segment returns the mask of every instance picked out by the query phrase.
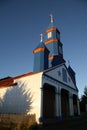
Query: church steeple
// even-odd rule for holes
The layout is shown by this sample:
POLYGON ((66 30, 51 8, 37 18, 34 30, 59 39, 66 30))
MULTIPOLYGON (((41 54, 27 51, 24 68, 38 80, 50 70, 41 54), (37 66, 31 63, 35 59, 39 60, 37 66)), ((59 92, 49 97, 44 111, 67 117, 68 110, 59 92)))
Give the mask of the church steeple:
POLYGON ((45 32, 46 40, 45 42, 44 42, 46 46, 50 52, 48 60, 49 60, 49 67, 53 67, 54 66, 65 62, 65 60, 63 58, 63 48, 62 47, 63 45, 60 41, 60 31, 55 27, 54 26, 54 20, 53 15, 50 15, 50 24, 48 28, 48 30, 47 28, 45 32))
POLYGON ((48 68, 48 57, 49 51, 46 47, 43 42, 43 36, 44 35, 40 34, 40 41, 39 45, 35 48, 33 52, 34 54, 34 66, 33 70, 34 72, 38 72, 44 70, 48 68))
POLYGON ((60 64, 65 62, 65 60, 63 58, 63 45, 60 40, 60 32, 54 25, 54 19, 53 15, 50 15, 50 22, 49 26, 46 30, 44 36, 45 34, 45 39, 46 39, 44 43, 43 40, 43 36, 44 35, 40 34, 40 41, 39 45, 35 48, 33 52, 34 54, 34 66, 33 70, 34 72, 38 72, 49 68, 49 67, 53 67, 60 64))

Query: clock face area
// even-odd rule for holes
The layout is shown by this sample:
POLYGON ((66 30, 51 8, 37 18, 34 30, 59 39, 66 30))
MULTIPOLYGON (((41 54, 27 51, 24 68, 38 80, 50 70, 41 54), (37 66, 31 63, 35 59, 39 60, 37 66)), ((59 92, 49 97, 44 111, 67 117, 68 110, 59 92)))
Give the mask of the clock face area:
POLYGON ((52 37, 52 32, 48 32, 47 35, 47 37, 48 39, 52 37))

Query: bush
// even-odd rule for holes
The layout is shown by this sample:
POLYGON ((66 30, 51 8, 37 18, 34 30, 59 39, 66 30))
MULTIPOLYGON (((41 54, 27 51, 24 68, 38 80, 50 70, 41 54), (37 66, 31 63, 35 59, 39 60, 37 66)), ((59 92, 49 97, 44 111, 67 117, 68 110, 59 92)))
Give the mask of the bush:
POLYGON ((38 130, 38 126, 36 122, 35 124, 31 125, 28 130, 38 130))

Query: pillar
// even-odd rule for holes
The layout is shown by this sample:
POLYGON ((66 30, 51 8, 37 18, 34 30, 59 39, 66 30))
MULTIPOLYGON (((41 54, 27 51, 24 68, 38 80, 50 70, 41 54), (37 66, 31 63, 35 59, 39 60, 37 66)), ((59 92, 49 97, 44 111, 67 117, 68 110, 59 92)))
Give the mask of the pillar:
POLYGON ((69 93, 69 105, 70 117, 73 117, 74 115, 73 102, 73 95, 70 91, 69 93))
POLYGON ((61 118, 61 97, 60 88, 58 88, 56 92, 56 116, 59 121, 61 118))
POLYGON ((57 95, 55 95, 56 97, 56 117, 57 119, 59 115, 58 106, 58 93, 57 90, 55 94, 57 95))
POLYGON ((78 112, 78 116, 80 116, 80 108, 79 99, 77 97, 77 106, 78 112))
POLYGON ((41 104, 40 115, 39 122, 43 122, 43 88, 41 88, 41 104))
POLYGON ((59 118, 61 118, 62 117, 61 112, 61 93, 59 91, 58 96, 59 101, 58 99, 59 103, 59 118))

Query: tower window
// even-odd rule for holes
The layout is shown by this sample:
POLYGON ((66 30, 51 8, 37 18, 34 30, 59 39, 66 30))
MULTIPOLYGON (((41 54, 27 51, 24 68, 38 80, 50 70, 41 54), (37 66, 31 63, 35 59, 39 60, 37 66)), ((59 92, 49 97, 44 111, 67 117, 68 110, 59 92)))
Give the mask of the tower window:
POLYGON ((47 37, 47 38, 51 38, 52 36, 52 32, 48 32, 47 37))
POLYGON ((67 74, 65 69, 63 67, 62 71, 63 77, 63 81, 66 82, 67 82, 67 74))

